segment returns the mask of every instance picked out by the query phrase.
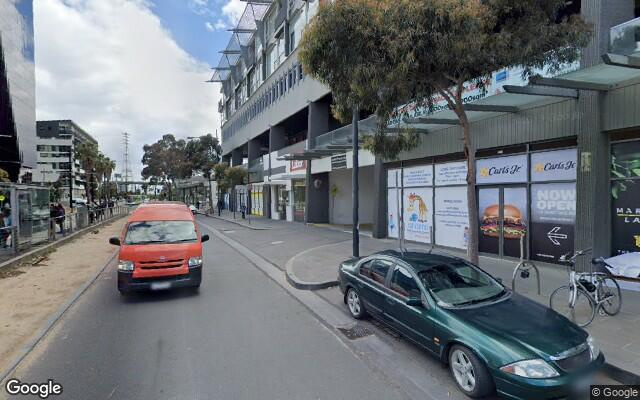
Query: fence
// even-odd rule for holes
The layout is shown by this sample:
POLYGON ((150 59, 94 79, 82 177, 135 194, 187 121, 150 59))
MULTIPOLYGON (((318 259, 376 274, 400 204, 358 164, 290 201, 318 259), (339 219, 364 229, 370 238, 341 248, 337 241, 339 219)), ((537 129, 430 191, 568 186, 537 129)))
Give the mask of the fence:
POLYGON ((44 218, 24 220, 20 221, 20 227, 14 225, 7 227, 0 227, 0 258, 15 255, 34 246, 45 242, 49 243, 69 235, 79 230, 108 220, 129 213, 130 207, 126 206, 98 207, 85 207, 75 208, 68 214, 44 218), (33 235, 28 242, 21 241, 20 231, 25 229, 30 232, 41 231, 44 235, 33 235), (34 225, 38 225, 38 229, 34 229, 34 225), (43 224, 46 228, 43 231, 43 224))

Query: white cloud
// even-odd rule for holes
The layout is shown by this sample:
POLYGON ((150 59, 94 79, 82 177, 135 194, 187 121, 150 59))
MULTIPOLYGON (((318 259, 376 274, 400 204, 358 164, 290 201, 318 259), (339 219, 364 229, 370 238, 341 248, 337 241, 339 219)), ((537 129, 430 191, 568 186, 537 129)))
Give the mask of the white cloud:
POLYGON ((213 15, 213 13, 210 6, 209 5, 209 1, 207 0, 189 0, 188 3, 188 7, 194 12, 199 15, 213 15))
POLYGON ((210 23, 212 22, 206 22, 205 25, 206 29, 211 32, 215 31, 216 29, 213 24, 210 23))
POLYGON ((215 29, 220 30, 226 29, 228 25, 227 24, 224 20, 220 19, 218 19, 218 20, 215 24, 215 29))
POLYGON ((222 8, 223 15, 227 17, 231 23, 235 26, 240 19, 243 13, 247 3, 240 0, 229 0, 222 8))
POLYGON ((218 87, 204 82, 210 77, 209 67, 191 56, 178 46, 150 9, 148 3, 138 0, 58 0, 40 0, 35 2, 36 84, 37 118, 41 120, 50 119, 73 119, 98 140, 102 151, 116 161, 120 170, 122 163, 121 131, 131 132, 130 157, 135 176, 141 171, 142 145, 156 141, 165 133, 172 133, 179 137, 194 136, 216 131, 220 126, 216 105, 220 96, 218 87))

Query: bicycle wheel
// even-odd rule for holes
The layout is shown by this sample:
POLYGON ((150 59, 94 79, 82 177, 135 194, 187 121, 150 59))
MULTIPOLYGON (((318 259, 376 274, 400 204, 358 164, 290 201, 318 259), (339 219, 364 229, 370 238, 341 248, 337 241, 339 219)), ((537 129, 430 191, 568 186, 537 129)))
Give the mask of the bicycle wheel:
POLYGON ((600 305, 606 314, 612 316, 617 314, 620 312, 622 304, 622 299, 619 285, 614 278, 606 276, 599 279, 598 288, 598 298, 601 302, 600 305))
POLYGON ((572 302, 574 287, 566 286, 561 286, 552 293, 550 300, 550 307, 555 311, 569 319, 581 327, 587 326, 594 318, 595 314, 595 307, 589 295, 583 290, 579 288, 577 290, 577 295, 572 305, 572 302))

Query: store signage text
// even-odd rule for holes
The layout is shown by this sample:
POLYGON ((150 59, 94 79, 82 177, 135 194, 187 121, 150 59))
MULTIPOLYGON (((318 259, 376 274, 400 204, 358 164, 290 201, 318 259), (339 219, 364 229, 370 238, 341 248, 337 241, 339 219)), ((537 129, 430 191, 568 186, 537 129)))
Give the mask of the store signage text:
POLYGON ((344 169, 347 168, 347 163, 346 154, 337 154, 339 155, 335 155, 331 156, 331 166, 332 170, 340 169, 344 169))
POLYGON ((571 211, 575 212, 576 208, 576 194, 575 190, 537 190, 536 209, 543 210, 571 211))
POLYGON ((513 175, 518 173, 522 169, 522 165, 512 165, 510 166, 505 166, 497 168, 498 167, 482 168, 480 170, 480 175, 484 177, 506 174, 513 175))
POLYGON ((624 223, 640 224, 640 208, 635 209, 629 208, 616 208, 616 212, 617 216, 623 218, 624 223))

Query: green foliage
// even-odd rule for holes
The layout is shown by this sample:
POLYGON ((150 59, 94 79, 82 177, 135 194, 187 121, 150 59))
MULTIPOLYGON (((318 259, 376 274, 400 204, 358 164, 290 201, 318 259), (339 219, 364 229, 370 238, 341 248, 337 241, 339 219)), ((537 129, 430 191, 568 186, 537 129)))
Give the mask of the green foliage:
POLYGON ((226 180, 229 187, 234 187, 238 185, 243 185, 247 183, 248 174, 247 170, 240 166, 236 166, 228 168, 225 172, 226 180))
POLYGON ((186 142, 183 140, 178 140, 171 134, 166 134, 158 141, 150 145, 143 145, 144 154, 142 160, 144 167, 142 171, 142 178, 147 179, 153 177, 159 182, 168 184, 170 193, 172 186, 176 179, 183 179, 191 176, 191 166, 186 148, 186 142))
POLYGON ((221 158, 222 149, 217 138, 213 137, 210 133, 193 140, 188 141, 185 148, 191 171, 195 173, 201 173, 208 178, 213 175, 213 167, 220 162, 221 158))

